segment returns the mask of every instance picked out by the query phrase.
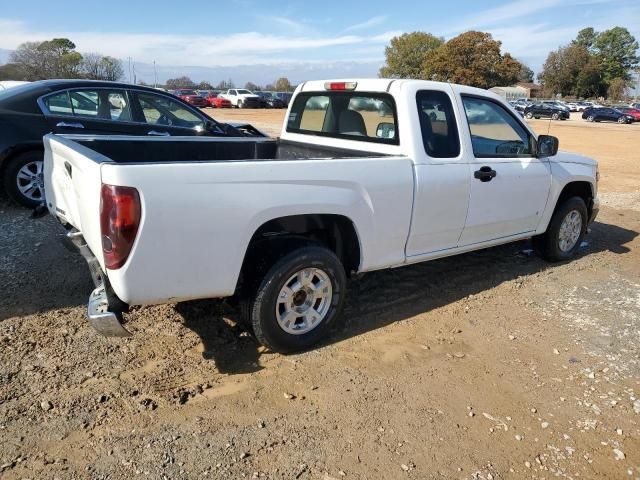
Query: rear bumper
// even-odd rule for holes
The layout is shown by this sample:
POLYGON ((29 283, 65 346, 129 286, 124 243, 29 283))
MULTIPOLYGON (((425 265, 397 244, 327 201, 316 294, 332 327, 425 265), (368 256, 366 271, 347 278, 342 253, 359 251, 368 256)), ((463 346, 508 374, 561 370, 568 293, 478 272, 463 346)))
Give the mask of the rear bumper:
POLYGON ((119 302, 122 306, 126 306, 115 295, 110 289, 107 278, 103 274, 98 261, 87 245, 80 231, 75 230, 68 233, 64 239, 65 245, 78 251, 83 257, 87 263, 90 271, 93 282, 96 287, 90 295, 87 306, 87 315, 90 325, 99 333, 105 336, 118 337, 126 337, 131 336, 130 332, 124 328, 121 321, 122 316, 120 311, 112 311, 109 299, 115 299, 111 303, 115 303, 119 302))

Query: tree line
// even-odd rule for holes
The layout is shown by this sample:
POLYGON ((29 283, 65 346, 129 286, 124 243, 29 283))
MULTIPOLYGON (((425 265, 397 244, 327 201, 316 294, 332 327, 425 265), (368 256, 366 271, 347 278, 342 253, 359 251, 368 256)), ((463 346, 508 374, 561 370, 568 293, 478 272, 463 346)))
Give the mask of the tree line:
MULTIPOLYGON (((385 64, 379 71, 380 77, 423 79, 458 83, 486 89, 497 86, 509 86, 521 82, 533 82, 535 73, 525 64, 502 50, 502 44, 486 32, 468 31, 448 41, 425 32, 413 32, 394 37, 385 49, 385 64)), ((571 43, 549 53, 538 79, 548 97, 559 95, 579 98, 608 97, 613 100, 620 100, 631 85, 632 74, 640 63, 637 53, 639 46, 635 38, 624 27, 617 27, 598 33, 592 28, 584 28, 571 43)))
MULTIPOLYGON (((234 83, 232 79, 223 80, 214 85, 206 81, 202 81, 197 83, 187 76, 183 76, 176 78, 168 79, 164 86, 169 90, 180 89, 225 90, 236 88, 241 88, 234 83)), ((253 91, 259 91, 264 90, 269 91, 292 92, 296 87, 285 77, 281 77, 272 83, 261 86, 252 82, 247 82, 243 88, 253 91)))
POLYGON ((9 63, 0 67, 0 79, 21 80, 31 81, 56 78, 86 79, 116 81, 125 76, 121 61, 115 58, 97 53, 88 53, 82 54, 76 50, 76 45, 70 40, 66 38, 53 38, 55 39, 39 42, 27 42, 20 45, 10 56, 9 63))

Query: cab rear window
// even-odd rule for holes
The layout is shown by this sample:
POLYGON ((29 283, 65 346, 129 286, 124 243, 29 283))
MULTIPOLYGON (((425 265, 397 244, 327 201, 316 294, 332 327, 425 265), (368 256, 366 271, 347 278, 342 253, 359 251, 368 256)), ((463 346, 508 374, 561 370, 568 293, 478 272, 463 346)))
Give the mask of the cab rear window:
POLYGON ((399 140, 396 109, 393 97, 387 94, 356 92, 306 92, 298 95, 295 99, 288 118, 287 127, 287 132, 322 136, 387 144, 398 144, 399 140))

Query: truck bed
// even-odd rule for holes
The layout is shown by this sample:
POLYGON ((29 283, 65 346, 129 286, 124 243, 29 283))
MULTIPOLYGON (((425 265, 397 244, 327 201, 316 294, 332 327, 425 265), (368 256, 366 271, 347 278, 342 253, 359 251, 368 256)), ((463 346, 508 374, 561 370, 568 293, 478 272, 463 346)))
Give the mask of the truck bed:
POLYGON ((180 137, 160 138, 111 136, 107 137, 71 135, 65 137, 98 153, 104 158, 96 157, 98 163, 110 162, 119 163, 142 163, 212 161, 275 160, 291 160, 347 158, 385 157, 385 155, 358 150, 350 150, 272 139, 250 139, 198 137, 180 137))

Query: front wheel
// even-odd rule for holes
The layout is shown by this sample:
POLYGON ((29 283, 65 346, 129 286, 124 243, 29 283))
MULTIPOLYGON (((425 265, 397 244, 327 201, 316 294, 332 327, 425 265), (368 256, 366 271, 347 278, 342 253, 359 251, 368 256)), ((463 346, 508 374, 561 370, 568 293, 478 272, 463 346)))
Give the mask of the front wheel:
POLYGON ((307 246, 297 249, 276 261, 263 278, 254 294, 250 294, 243 302, 243 317, 252 324, 255 335, 259 342, 274 352, 287 353, 308 349, 323 339, 340 316, 345 296, 346 278, 343 266, 334 253, 325 248, 317 246, 307 246))
POLYGON ((587 229, 588 214, 586 205, 583 199, 579 197, 571 197, 558 206, 551 219, 550 223, 546 232, 540 236, 534 237, 533 242, 536 249, 544 258, 552 262, 564 261, 573 258, 579 249, 587 229))
POLYGON ((531 112, 527 112, 525 115, 525 116, 527 119, 531 119, 533 118, 533 114, 531 112))
POLYGON ((624 117, 620 117, 618 120, 618 123, 621 124, 626 124, 627 122, 625 118, 624 117))
POLYGON ((587 119, 588 122, 593 122, 595 121, 595 117, 592 115, 590 116, 588 116, 587 119))
POLYGON ((43 153, 40 151, 32 151, 21 154, 10 160, 4 174, 4 183, 5 191, 11 199, 28 208, 34 208, 45 201, 43 169, 43 153))
POLYGON ((553 113, 551 117, 554 120, 558 120, 560 117, 558 113, 553 113))

